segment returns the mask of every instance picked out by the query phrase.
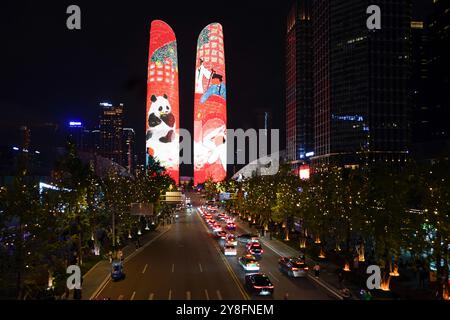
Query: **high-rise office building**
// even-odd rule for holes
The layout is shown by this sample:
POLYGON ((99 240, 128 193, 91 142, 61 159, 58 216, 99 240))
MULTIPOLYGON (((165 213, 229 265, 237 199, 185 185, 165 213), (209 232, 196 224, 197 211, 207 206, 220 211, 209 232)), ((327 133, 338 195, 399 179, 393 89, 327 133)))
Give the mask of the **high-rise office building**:
POLYGON ((115 106, 109 103, 101 103, 100 105, 102 109, 100 117, 100 145, 99 152, 102 157, 109 159, 119 164, 123 164, 123 152, 122 148, 123 128, 123 119, 124 105, 122 104, 115 106))
POLYGON ((430 74, 430 81, 432 89, 429 99, 431 103, 430 110, 431 120, 431 136, 433 141, 441 141, 441 149, 445 146, 450 137, 450 71, 450 41, 449 37, 450 29, 450 0, 433 0, 432 14, 429 19, 428 27, 430 38, 430 62, 429 66, 430 74))
POLYGON ((311 0, 297 0, 293 5, 289 14, 287 22, 286 55, 286 126, 287 134, 286 139, 288 160, 292 162, 304 160, 308 154, 314 151, 314 146, 313 97, 312 64, 312 32, 311 9, 311 0))
POLYGON ((411 67, 410 39, 411 35, 411 0, 380 0, 377 4, 382 8, 382 30, 369 30, 366 23, 369 16, 365 13, 372 2, 359 0, 314 0, 312 14, 314 39, 313 44, 313 56, 315 149, 314 164, 335 163, 341 165, 354 165, 364 162, 387 161, 405 161, 409 152, 410 118, 410 97, 409 86, 411 67))
POLYGON ((128 128, 124 128, 123 131, 123 148, 122 146, 123 151, 123 155, 122 166, 123 166, 127 169, 130 174, 134 171, 136 162, 135 149, 135 133, 134 129, 128 128))
POLYGON ((430 44, 427 26, 422 20, 413 20, 411 23, 411 61, 412 69, 410 87, 411 101, 412 111, 411 109, 412 118, 411 120, 412 132, 411 136, 412 140, 412 150, 414 158, 422 158, 427 156, 428 144, 432 138, 433 125, 430 99, 431 91, 429 71, 430 44))

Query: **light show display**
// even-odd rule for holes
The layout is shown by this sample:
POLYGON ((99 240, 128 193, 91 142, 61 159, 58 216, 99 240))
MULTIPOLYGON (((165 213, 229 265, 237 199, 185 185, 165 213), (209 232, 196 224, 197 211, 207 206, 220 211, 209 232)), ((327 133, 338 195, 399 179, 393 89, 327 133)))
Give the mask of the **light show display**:
POLYGON ((148 165, 150 156, 158 160, 162 166, 166 168, 170 176, 179 184, 179 95, 178 72, 177 44, 175 35, 173 31, 165 22, 157 20, 152 22, 150 36, 149 63, 148 71, 147 94, 146 133, 146 145, 147 163, 148 165))
POLYGON ((227 174, 227 138, 226 134, 227 126, 226 80, 225 57, 223 29, 217 22, 206 27, 200 34, 197 47, 197 53, 195 81, 194 124, 194 183, 197 185, 211 179, 216 183, 225 179, 227 174))

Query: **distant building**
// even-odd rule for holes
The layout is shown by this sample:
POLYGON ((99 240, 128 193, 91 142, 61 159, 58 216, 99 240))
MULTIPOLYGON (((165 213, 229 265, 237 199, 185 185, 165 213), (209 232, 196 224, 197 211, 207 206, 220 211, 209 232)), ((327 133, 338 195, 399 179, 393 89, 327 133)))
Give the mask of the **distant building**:
POLYGON ((123 131, 122 143, 123 143, 122 151, 123 155, 122 166, 124 166, 128 171, 130 173, 134 172, 136 165, 137 159, 135 153, 135 133, 134 129, 128 128, 124 128, 123 131))
POLYGON ((123 164, 123 119, 124 105, 122 104, 115 106, 109 103, 100 103, 101 108, 100 123, 99 129, 100 131, 100 145, 99 152, 102 157, 109 159, 118 164, 123 164))
POLYGON ((76 146, 77 150, 81 151, 84 150, 85 144, 85 137, 86 139, 85 129, 83 123, 79 121, 70 121, 68 124, 68 138, 72 144, 73 143, 76 146))
POLYGON ((184 187, 185 188, 189 188, 187 187, 192 186, 193 188, 194 182, 194 178, 192 177, 185 176, 181 176, 180 179, 180 186, 184 187))

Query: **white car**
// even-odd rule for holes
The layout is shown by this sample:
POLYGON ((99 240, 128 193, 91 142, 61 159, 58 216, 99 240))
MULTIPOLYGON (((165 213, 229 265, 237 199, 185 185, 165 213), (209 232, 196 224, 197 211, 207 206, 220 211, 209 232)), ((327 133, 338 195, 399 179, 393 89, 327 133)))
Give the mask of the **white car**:
POLYGON ((226 239, 226 243, 229 245, 238 246, 238 242, 235 236, 231 234, 228 234, 226 239))
POLYGON ((223 231, 222 227, 219 225, 213 225, 213 232, 217 233, 218 232, 223 231))
POLYGON ((229 245, 225 245, 223 249, 224 255, 227 256, 237 256, 237 250, 235 246, 229 245))

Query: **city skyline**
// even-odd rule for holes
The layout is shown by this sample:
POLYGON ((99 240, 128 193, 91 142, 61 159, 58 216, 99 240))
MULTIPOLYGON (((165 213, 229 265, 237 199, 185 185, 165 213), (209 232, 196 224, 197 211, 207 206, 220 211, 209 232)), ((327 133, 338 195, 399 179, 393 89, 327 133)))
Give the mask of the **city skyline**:
MULTIPOLYGON (((33 105, 39 106, 39 110, 26 102, 15 88, 24 87, 23 80, 12 74, 8 82, 2 83, 3 88, 15 87, 0 96, 0 102, 6 110, 3 119, 4 127, 15 125, 33 125, 37 121, 41 123, 52 122, 63 125, 70 119, 82 119, 84 123, 92 123, 98 113, 96 106, 103 101, 126 104, 124 124, 136 130, 136 143, 141 146, 144 140, 142 114, 145 110, 145 77, 146 51, 143 47, 144 41, 135 39, 139 32, 148 43, 148 34, 133 26, 138 23, 149 28, 152 18, 147 15, 139 19, 133 19, 132 36, 135 45, 139 43, 139 53, 136 46, 120 47, 119 51, 127 51, 142 57, 130 68, 113 69, 121 77, 109 77, 101 81, 96 81, 98 90, 92 90, 93 86, 87 83, 88 77, 75 68, 67 68, 56 73, 55 63, 49 64, 50 60, 44 59, 27 69, 41 68, 48 64, 50 72, 47 76, 50 83, 55 82, 52 78, 62 71, 71 83, 72 73, 78 80, 76 85, 68 84, 62 92, 69 93, 62 98, 57 89, 55 95, 49 92, 50 87, 25 86, 35 96, 39 97, 33 105), (75 95, 73 89, 83 92, 75 95), (123 87, 116 87, 121 82, 123 87), (131 80, 130 73, 134 74, 131 80)), ((232 3, 229 8, 218 15, 203 13, 197 13, 202 22, 209 16, 230 26, 225 32, 232 40, 229 51, 225 52, 230 61, 229 77, 238 83, 231 83, 231 89, 237 88, 229 98, 229 128, 247 128, 256 127, 256 117, 252 117, 252 111, 271 109, 273 128, 285 129, 284 74, 286 16, 291 8, 291 1, 279 2, 275 7, 264 5, 257 7, 254 15, 248 15, 252 20, 258 15, 264 23, 258 23, 263 30, 253 35, 250 43, 245 36, 236 33, 245 24, 240 21, 236 23, 236 14, 247 14, 253 7, 245 5, 240 12, 235 12, 236 4, 232 3), (247 74, 254 75, 261 74, 260 64, 272 69, 269 73, 274 81, 262 81, 256 85, 244 85, 247 74), (260 53, 255 60, 239 58, 250 54, 254 50, 260 53), (251 113, 239 114, 239 105, 250 109, 251 113), (269 48, 265 47, 265 38, 274 43, 279 43, 269 48), (258 89, 266 86, 271 89, 258 89)), ((195 62, 195 48, 190 42, 202 28, 200 23, 186 29, 184 19, 178 19, 174 24, 175 32, 179 31, 182 48, 180 55, 181 78, 180 82, 181 120, 180 127, 193 131, 193 102, 191 89, 194 85, 192 81, 192 66, 195 62)), ((62 14, 59 18, 49 19, 41 22, 51 36, 60 39, 64 45, 59 50, 64 50, 64 54, 75 63, 77 59, 81 59, 81 69, 98 59, 98 53, 88 59, 84 51, 81 39, 85 38, 92 39, 100 34, 111 37, 113 32, 107 30, 96 21, 92 22, 92 14, 83 14, 86 27, 79 31, 68 31, 63 23, 59 29, 56 22, 65 20, 66 15, 62 14)), ((17 32, 26 38, 31 35, 25 32, 25 24, 32 9, 45 10, 56 13, 59 8, 64 9, 62 5, 50 6, 46 4, 36 9, 31 3, 28 8, 21 9, 22 20, 14 21, 17 32)), ((12 43, 2 55, 6 55, 2 61, 12 61, 5 68, 6 76, 16 68, 25 67, 26 63, 15 64, 17 44, 16 40, 10 36, 6 38, 12 43)), ((44 43, 37 43, 35 47, 38 53, 51 55, 57 52, 49 47, 44 43)), ((109 65, 128 63, 126 59, 120 58, 112 50, 109 65)), ((424 2, 417 2, 414 7, 415 15, 426 15, 424 2)), ((96 63, 98 70, 92 69, 95 79, 99 77, 102 68, 108 67, 105 62, 96 63)), ((92 10, 96 13, 98 9, 80 2, 80 7, 88 13, 92 10)), ((117 15, 117 7, 113 5, 105 9, 117 15)), ((191 169, 182 166, 183 172, 190 174, 191 169)), ((172 13, 167 21, 171 22, 177 14, 172 13)), ((33 71, 30 75, 44 74, 43 71, 33 71)), ((191 9, 182 7, 176 9, 184 12, 191 9)), ((103 41, 101 45, 111 46, 114 42, 107 43, 103 41)), ((286 141, 282 134, 282 149, 286 141)), ((119 34, 129 33, 123 30, 119 34)), ((15 7, 11 5, 13 12, 15 7)))

